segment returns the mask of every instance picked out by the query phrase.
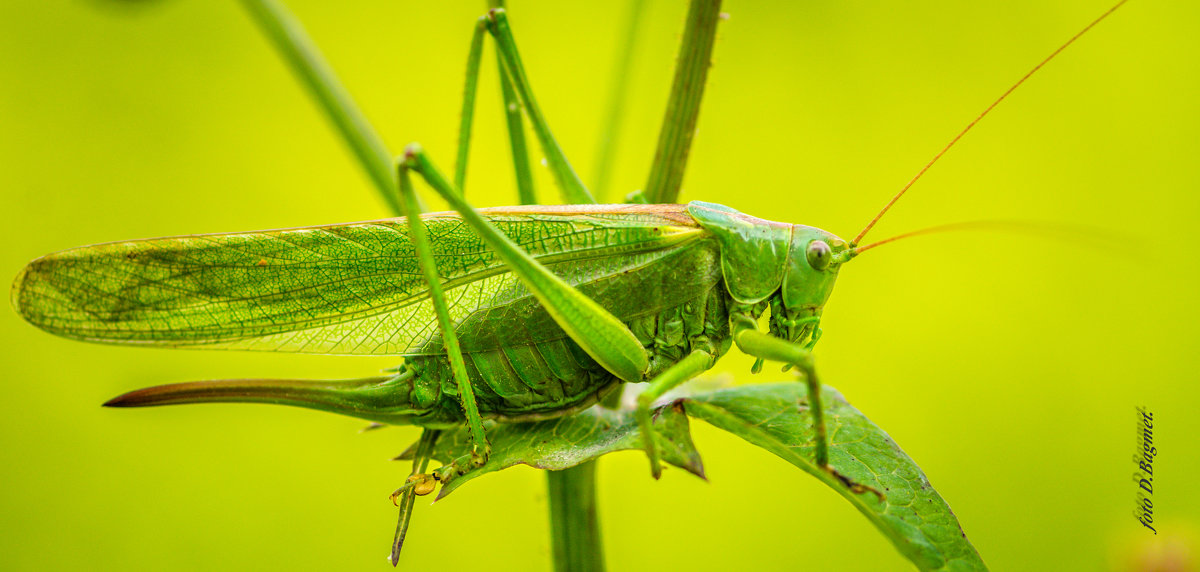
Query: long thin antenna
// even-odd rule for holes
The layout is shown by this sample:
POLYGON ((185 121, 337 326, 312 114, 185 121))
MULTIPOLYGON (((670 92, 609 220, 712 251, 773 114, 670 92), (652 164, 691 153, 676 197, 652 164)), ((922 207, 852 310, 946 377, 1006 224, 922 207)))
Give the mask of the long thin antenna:
POLYGON ((1070 45, 1096 25, 1107 17, 1124 4, 1128 0, 1121 0, 1094 20, 1034 67, 985 109, 961 131, 940 151, 896 194, 892 198, 853 240, 851 244, 858 244, 862 239, 889 210, 908 190, 935 163, 971 129, 1009 95, 1025 82, 1030 77, 1070 45))
POLYGON ((1082 246, 1093 247, 1112 252, 1131 253, 1137 251, 1136 243, 1130 237, 1091 227, 1069 225, 1057 223, 1015 220, 976 220, 938 225, 904 233, 861 246, 854 247, 851 251, 854 257, 868 250, 897 241, 917 236, 964 230, 996 230, 1068 241, 1082 246))

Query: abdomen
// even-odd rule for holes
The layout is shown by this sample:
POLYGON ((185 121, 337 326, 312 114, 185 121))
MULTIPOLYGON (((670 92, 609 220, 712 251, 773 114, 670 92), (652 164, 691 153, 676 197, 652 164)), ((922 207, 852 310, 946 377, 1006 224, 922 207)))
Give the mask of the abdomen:
MULTIPOLYGON (((621 381, 602 368, 559 328, 540 305, 528 295, 502 307, 482 308, 461 322, 457 329, 464 352, 465 365, 482 416, 504 420, 526 420, 564 415, 591 405, 608 392, 615 390, 621 381), (530 331, 528 342, 503 344, 496 341, 525 337, 516 333, 530 331)), ((588 261, 548 266, 627 324, 646 348, 651 362, 644 380, 649 380, 699 346, 721 354, 729 348, 728 298, 721 276, 719 251, 714 241, 704 239, 654 257, 588 261), (627 266, 619 272, 611 272, 614 263, 627 266)), ((440 337, 436 337, 418 353, 407 356, 403 368, 417 374, 414 383, 427 387, 431 422, 461 413, 461 402, 440 337)))

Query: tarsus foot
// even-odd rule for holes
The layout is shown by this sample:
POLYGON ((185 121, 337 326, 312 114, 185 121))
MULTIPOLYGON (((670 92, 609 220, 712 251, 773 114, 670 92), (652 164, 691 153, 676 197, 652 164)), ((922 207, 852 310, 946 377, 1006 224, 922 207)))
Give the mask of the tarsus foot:
POLYGON ((412 489, 413 493, 418 496, 424 496, 430 494, 435 490, 438 480, 435 475, 422 473, 408 477, 405 484, 391 493, 389 496, 394 505, 399 506, 398 498, 404 494, 407 490, 412 489))

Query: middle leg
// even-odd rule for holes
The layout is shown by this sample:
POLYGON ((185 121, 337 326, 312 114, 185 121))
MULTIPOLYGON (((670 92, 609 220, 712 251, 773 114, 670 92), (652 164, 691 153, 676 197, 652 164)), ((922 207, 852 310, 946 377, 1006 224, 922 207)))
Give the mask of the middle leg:
POLYGON ((713 352, 701 350, 695 350, 649 382, 649 387, 638 396, 638 401, 635 415, 644 441, 644 447, 649 459, 653 478, 658 479, 661 475, 661 467, 660 456, 655 442, 650 407, 665 393, 712 367, 715 360, 713 352))

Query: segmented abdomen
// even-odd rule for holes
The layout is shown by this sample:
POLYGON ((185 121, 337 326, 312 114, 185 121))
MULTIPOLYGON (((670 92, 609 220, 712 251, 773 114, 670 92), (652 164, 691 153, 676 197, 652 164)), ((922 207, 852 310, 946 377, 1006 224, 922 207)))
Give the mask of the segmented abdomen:
MULTIPOLYGON (((714 243, 702 241, 645 266, 626 271, 620 283, 630 287, 622 289, 608 283, 597 290, 600 280, 574 285, 613 312, 630 327, 650 356, 650 366, 643 379, 651 379, 694 349, 704 349, 719 356, 729 349, 728 295, 720 274, 719 252, 714 243)), ((559 416, 590 406, 609 391, 615 390, 621 381, 601 367, 564 333, 555 339, 500 348, 463 351, 466 368, 482 416, 504 420, 525 420, 559 416)), ((429 410, 423 425, 449 424, 462 419, 461 403, 446 353, 431 354, 429 345, 421 355, 407 356, 400 375, 412 375, 414 405, 429 410)), ((471 348, 471 340, 463 340, 463 347, 471 348)), ((533 313, 545 313, 538 305, 533 313)), ((539 316, 528 316, 531 321, 539 321, 539 316)))

